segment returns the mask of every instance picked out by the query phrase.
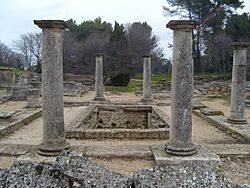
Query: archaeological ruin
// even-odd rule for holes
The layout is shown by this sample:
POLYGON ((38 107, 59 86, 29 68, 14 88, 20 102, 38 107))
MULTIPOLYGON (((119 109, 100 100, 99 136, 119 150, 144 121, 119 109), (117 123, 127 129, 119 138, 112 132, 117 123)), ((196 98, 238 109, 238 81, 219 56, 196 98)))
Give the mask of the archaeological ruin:
POLYGON ((151 54, 145 54, 141 59, 141 67, 143 71, 143 78, 134 80, 136 84, 133 92, 116 92, 108 90, 104 82, 104 73, 106 60, 105 53, 95 53, 95 76, 63 74, 63 33, 68 24, 62 20, 34 20, 34 24, 42 30, 42 74, 33 74, 15 75, 13 69, 0 68, 0 187, 126 187, 130 188, 151 187, 250 187, 250 123, 250 109, 248 105, 248 87, 246 83, 247 68, 246 63, 249 44, 241 42, 234 43, 232 79, 225 79, 221 77, 203 79, 194 75, 192 44, 192 32, 199 26, 200 22, 189 20, 172 20, 165 26, 173 32, 172 74, 171 81, 161 80, 156 83, 152 78, 151 66, 154 62, 151 54))

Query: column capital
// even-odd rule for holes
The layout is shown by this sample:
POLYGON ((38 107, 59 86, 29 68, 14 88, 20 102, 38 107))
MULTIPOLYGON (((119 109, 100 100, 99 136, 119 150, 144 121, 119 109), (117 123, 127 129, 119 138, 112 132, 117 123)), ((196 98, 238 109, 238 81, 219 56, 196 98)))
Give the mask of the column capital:
POLYGON ((103 57, 104 55, 104 53, 95 53, 95 56, 98 57, 103 57))
POLYGON ((171 20, 166 26, 166 27, 171 29, 175 31, 181 31, 190 32, 194 29, 199 25, 200 25, 200 22, 193 20, 171 20))
POLYGON ((65 21, 61 20, 34 20, 34 24, 35 24, 40 28, 42 29, 47 28, 54 28, 63 29, 67 28, 67 23, 65 21))
POLYGON ((142 56, 144 58, 148 58, 152 57, 152 54, 146 54, 142 56))
POLYGON ((250 47, 250 43, 246 42, 234 42, 232 46, 235 48, 233 49, 242 49, 249 48, 250 47))

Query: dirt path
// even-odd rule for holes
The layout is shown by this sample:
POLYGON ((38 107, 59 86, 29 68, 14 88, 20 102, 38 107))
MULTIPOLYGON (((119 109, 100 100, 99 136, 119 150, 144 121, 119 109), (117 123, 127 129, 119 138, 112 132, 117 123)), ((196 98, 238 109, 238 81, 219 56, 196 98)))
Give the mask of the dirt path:
MULTIPOLYGON (((41 143, 43 134, 43 121, 41 116, 40 118, 36 119, 27 125, 20 129, 16 131, 12 134, 6 137, 5 137, 0 140, 0 143, 19 144, 29 144, 36 145, 41 143)), ((81 106, 83 107, 75 107, 65 108, 64 110, 65 122, 65 126, 67 126, 83 109, 87 107, 85 106, 81 106)))
MULTIPOLYGON (((224 114, 226 117, 230 115, 230 112, 231 108, 229 103, 230 102, 225 99, 219 98, 220 99, 211 98, 210 99, 206 99, 202 101, 202 103, 209 107, 221 110, 221 111, 225 113, 224 114)), ((250 121, 250 107, 246 107, 245 110, 245 115, 248 120, 249 123, 250 121)))
POLYGON ((1 104, 0 105, 0 112, 7 112, 16 111, 17 109, 24 108, 26 106, 27 102, 25 101, 8 101, 8 102, 1 104))
MULTIPOLYGON (((193 131, 192 129, 193 137, 193 142, 197 144, 223 144, 221 143, 228 144, 233 144, 240 143, 239 141, 233 138, 227 134, 215 127, 211 125, 207 122, 201 119, 194 115, 193 114, 192 119, 193 131)), ((160 107, 160 109, 168 114, 169 117, 171 117, 171 107, 169 106, 164 106, 160 107)))

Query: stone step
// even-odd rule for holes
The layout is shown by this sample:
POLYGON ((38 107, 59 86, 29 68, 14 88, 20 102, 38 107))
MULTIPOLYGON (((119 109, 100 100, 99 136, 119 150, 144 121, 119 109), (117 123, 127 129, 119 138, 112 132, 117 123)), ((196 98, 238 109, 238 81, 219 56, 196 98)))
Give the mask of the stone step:
POLYGON ((231 124, 226 121, 226 117, 222 115, 212 115, 214 116, 204 115, 201 111, 197 110, 193 110, 193 114, 208 122, 212 125, 222 130, 226 133, 240 141, 244 143, 250 143, 250 124, 231 124))
MULTIPOLYGON (((119 158, 140 159, 153 160, 153 155, 151 152, 151 148, 164 147, 164 146, 159 144, 155 145, 142 144, 124 145, 112 145, 102 146, 104 145, 97 146, 93 146, 84 144, 86 145, 71 145, 70 150, 79 152, 95 158, 119 158)), ((243 159, 250 160, 250 145, 246 144, 215 144, 217 145, 209 144, 201 145, 202 148, 206 149, 222 158, 239 158, 243 159)), ((19 156, 24 155, 30 153, 37 153, 37 145, 11 144, 0 144, 0 156, 19 156)))
POLYGON ((209 144, 205 145, 202 146, 210 151, 210 152, 215 153, 221 157, 222 158, 227 158, 225 157, 234 158, 241 158, 250 159, 250 145, 248 144, 217 144, 215 145, 209 144))

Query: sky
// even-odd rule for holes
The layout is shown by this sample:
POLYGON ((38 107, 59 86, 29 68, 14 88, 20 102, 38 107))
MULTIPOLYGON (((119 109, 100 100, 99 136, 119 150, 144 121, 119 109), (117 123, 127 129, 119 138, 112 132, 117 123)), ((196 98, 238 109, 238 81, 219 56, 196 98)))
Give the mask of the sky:
MULTIPOLYGON (((153 29, 153 33, 158 36, 159 44, 164 50, 164 57, 171 58, 172 50, 167 48, 167 44, 172 42, 172 31, 166 28, 166 24, 171 20, 177 18, 163 16, 163 10, 162 6, 167 6, 166 0, 0 0, 1 9, 0 14, 1 21, 0 22, 0 41, 8 46, 8 47, 13 48, 13 41, 18 39, 21 35, 30 32, 37 32, 41 31, 37 26, 33 24, 33 19, 56 19, 65 20, 71 19, 75 20, 78 24, 86 20, 92 20, 99 17, 104 21, 114 24, 115 21, 122 24, 131 23, 138 21, 144 22, 145 20, 153 29)), ((244 0, 245 8, 238 12, 250 12, 250 0, 244 0)))

